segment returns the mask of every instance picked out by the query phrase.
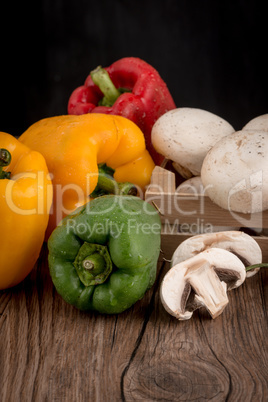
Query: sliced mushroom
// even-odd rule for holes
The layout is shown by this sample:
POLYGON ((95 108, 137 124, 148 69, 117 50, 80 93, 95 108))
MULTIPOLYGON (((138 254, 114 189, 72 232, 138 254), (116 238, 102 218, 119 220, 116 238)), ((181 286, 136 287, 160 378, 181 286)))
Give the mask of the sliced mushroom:
POLYGON ((205 110, 194 108, 183 107, 169 111, 160 117, 155 123, 152 129, 152 141, 154 148, 168 159, 174 162, 173 166, 186 180, 192 176, 200 175, 201 168, 203 160, 208 151, 217 141, 235 131, 233 127, 228 122, 216 115, 205 110))
POLYGON ((166 311, 180 320, 186 320, 192 317, 193 311, 201 307, 205 307, 208 311, 213 319, 220 315, 228 303, 227 290, 235 288, 241 285, 246 278, 246 274, 244 265, 238 257, 228 251, 218 248, 210 248, 200 253, 193 257, 173 266, 166 274, 161 284, 160 295, 162 303, 166 311))
MULTIPOLYGON (((190 258, 203 251, 210 248, 220 248, 231 252, 237 256, 242 261, 245 266, 260 264, 262 261, 262 252, 260 246, 252 236, 240 231, 222 231, 224 232, 207 233, 190 237, 180 244, 175 251, 172 257, 171 266, 175 265, 190 258)), ((256 268, 246 273, 247 278, 248 277, 252 276, 258 272, 260 268, 256 268)))

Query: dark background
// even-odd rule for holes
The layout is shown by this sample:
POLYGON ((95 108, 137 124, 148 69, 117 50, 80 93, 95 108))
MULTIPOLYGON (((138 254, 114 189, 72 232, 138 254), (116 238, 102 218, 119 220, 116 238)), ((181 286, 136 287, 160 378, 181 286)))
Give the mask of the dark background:
POLYGON ((155 67, 165 81, 178 107, 195 107, 205 109, 217 114, 226 119, 238 130, 252 118, 268 112, 267 89, 267 16, 265 2, 240 0, 226 1, 187 0, 183 1, 169 0, 162 1, 148 0, 139 1, 119 0, 94 0, 36 0, 32 1, 6 4, 5 9, 1 11, 1 120, 0 130, 19 136, 29 125, 42 118, 67 113, 67 105, 70 94, 77 86, 82 85, 88 73, 98 65, 107 66, 122 57, 131 56, 140 57, 155 67))

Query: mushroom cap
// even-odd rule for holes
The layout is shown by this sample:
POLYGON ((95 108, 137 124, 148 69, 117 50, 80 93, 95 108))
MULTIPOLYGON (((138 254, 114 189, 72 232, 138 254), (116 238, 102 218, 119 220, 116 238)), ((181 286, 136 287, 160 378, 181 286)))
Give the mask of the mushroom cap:
MULTIPOLYGON (((189 170, 194 176, 200 175, 201 168, 204 157, 212 146, 221 138, 235 131, 233 127, 226 121, 217 115, 201 109, 183 107, 185 108, 179 108, 169 111, 160 117, 155 123, 152 129, 151 137, 154 148, 161 154, 185 168, 189 170)), ((191 176, 182 176, 188 178, 191 176)))
MULTIPOLYGON (((260 246, 252 236, 240 231, 224 231, 222 232, 206 233, 199 235, 192 236, 181 243, 177 248, 173 254, 171 262, 171 267, 192 257, 201 252, 210 248, 220 248, 231 252, 237 256, 242 261, 245 266, 260 264, 262 261, 262 252, 260 246)), ((255 269, 247 272, 246 275, 248 277, 252 276, 258 272, 260 268, 255 269)))
POLYGON ((249 121, 243 128, 243 130, 251 130, 264 131, 268 132, 268 114, 264 114, 256 117, 249 121))
POLYGON ((246 277, 245 267, 238 257, 228 251, 218 248, 210 248, 186 260, 175 265, 167 272, 162 281, 160 289, 160 297, 163 305, 166 311, 180 320, 190 319, 194 310, 203 306, 207 308, 213 318, 217 317, 223 310, 228 303, 228 298, 226 292, 228 285, 229 289, 240 286, 244 281, 246 277))
POLYGON ((253 213, 262 211, 268 209, 268 165, 267 161, 268 149, 268 133, 261 131, 255 131, 241 130, 225 137, 216 143, 206 156, 202 165, 201 176, 203 184, 210 199, 222 208, 227 209, 231 211, 245 213, 253 213))
POLYGON ((204 187, 201 180, 201 176, 195 176, 191 178, 187 180, 186 180, 179 185, 176 190, 176 193, 181 194, 193 194, 195 195, 204 194, 204 187))

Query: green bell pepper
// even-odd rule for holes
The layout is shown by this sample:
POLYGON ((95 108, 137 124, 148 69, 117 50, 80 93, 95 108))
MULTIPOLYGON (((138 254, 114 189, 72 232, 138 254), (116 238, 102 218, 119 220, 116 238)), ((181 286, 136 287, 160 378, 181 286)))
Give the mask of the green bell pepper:
POLYGON ((161 232, 161 225, 160 218, 156 210, 148 203, 135 196, 105 195, 94 199, 65 218, 53 232, 48 241, 49 253, 48 257, 50 274, 57 291, 65 301, 81 310, 92 310, 110 314, 123 312, 143 297, 145 293, 155 282, 157 263, 160 251, 161 232))

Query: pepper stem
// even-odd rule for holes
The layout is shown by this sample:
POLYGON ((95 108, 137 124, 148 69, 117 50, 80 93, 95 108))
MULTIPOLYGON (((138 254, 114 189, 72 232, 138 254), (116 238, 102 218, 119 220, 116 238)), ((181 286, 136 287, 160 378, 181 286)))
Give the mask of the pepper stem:
POLYGON ((98 187, 107 193, 111 194, 122 195, 131 195, 136 196, 137 194, 137 189, 135 185, 131 183, 127 182, 117 183, 114 179, 103 174, 100 174, 98 180, 98 187))
POLYGON ((268 268, 268 263, 259 263, 261 264, 256 264, 246 267, 246 272, 250 271, 257 268, 268 268))
POLYGON ((90 194, 91 198, 95 198, 99 196, 107 194, 126 195, 131 195, 136 196, 138 192, 137 188, 134 184, 127 182, 123 182, 119 183, 113 178, 114 170, 106 165, 105 163, 98 164, 98 183, 96 189, 90 194))
POLYGON ((81 246, 74 262, 74 266, 81 281, 85 286, 97 285, 102 283, 106 281, 112 270, 112 263, 107 247, 102 245, 84 242, 82 246, 81 246))
POLYGON ((111 79, 108 73, 105 69, 100 66, 97 67, 97 68, 90 73, 92 79, 95 85, 97 85, 101 91, 104 95, 104 98, 100 101, 99 105, 104 106, 112 106, 117 99, 121 94, 121 92, 116 88, 111 79))
POLYGON ((11 172, 7 172, 3 171, 3 167, 4 167, 8 166, 11 162, 11 155, 9 151, 7 149, 1 148, 0 151, 0 179, 10 179, 11 172))

